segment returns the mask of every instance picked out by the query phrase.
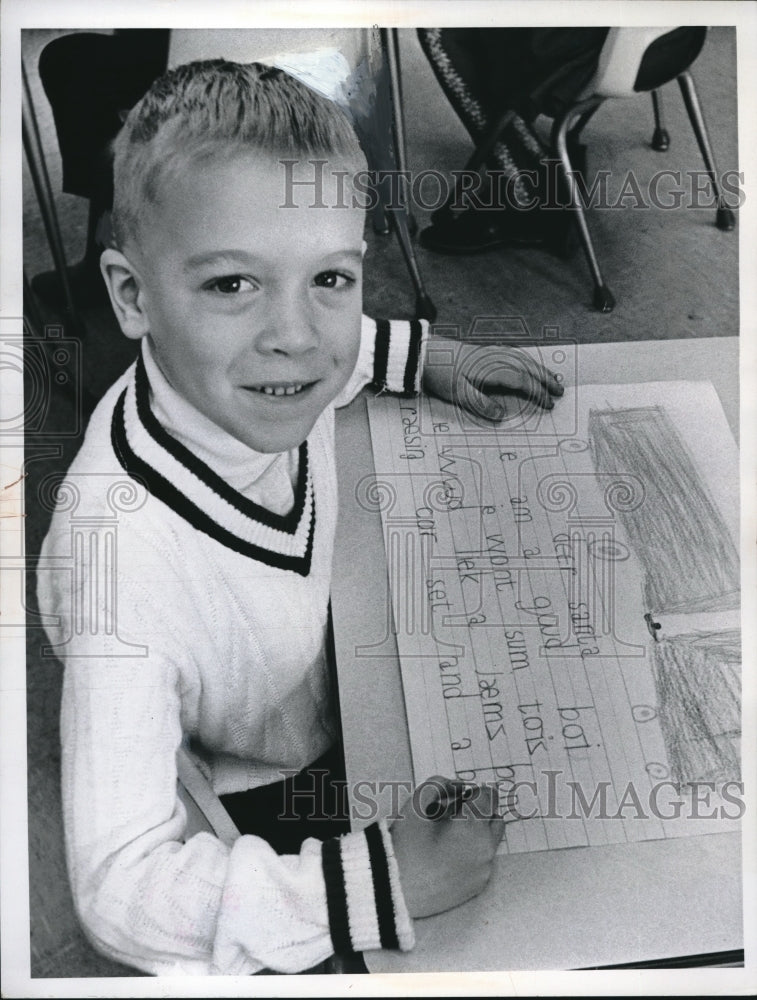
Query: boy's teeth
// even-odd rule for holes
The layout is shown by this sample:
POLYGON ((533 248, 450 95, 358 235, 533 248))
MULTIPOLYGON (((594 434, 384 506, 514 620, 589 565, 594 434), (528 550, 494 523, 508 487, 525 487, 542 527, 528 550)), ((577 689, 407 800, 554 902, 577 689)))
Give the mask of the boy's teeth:
POLYGON ((301 391, 304 385, 300 384, 296 384, 287 387, 279 386, 261 386, 259 390, 265 394, 277 396, 289 395, 293 395, 301 391))

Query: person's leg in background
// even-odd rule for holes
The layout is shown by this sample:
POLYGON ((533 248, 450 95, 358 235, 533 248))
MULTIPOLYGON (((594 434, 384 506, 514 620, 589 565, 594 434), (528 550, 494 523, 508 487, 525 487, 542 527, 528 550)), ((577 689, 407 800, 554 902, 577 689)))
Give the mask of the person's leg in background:
MULTIPOLYGON (((480 143, 495 119, 507 109, 509 100, 518 92, 518 49, 525 31, 517 29, 430 29, 418 29, 419 42, 447 98, 476 145, 480 143), (498 57, 491 58, 494 47, 498 57)), ((497 211, 472 208, 443 223, 437 223, 422 234, 421 243, 429 249, 473 252, 502 244, 510 237, 512 242, 538 242, 524 214, 511 211, 504 216, 505 206, 500 205, 497 211)), ((507 190, 525 205, 530 195, 526 183, 518 177, 522 170, 536 167, 544 152, 538 138, 520 117, 516 116, 488 157, 485 166, 490 176, 499 176, 499 191, 507 190)), ((492 188, 487 188, 481 195, 481 201, 488 204, 492 199, 492 188)))
MULTIPOLYGON (((534 88, 563 66, 571 68, 556 89, 555 101, 571 100, 591 76, 607 32, 607 28, 573 29, 473 29, 418 29, 419 40, 441 86, 475 144, 479 144, 493 123, 507 110, 527 107, 534 88)), ((495 187, 497 210, 470 209, 455 216, 434 219, 434 225, 421 234, 421 242, 426 248, 449 253, 471 253, 503 245, 545 244, 562 248, 570 221, 568 213, 540 210, 548 189, 547 150, 532 127, 517 113, 486 161, 488 175, 498 178, 495 187)), ((582 171, 581 149, 576 168, 582 171)))

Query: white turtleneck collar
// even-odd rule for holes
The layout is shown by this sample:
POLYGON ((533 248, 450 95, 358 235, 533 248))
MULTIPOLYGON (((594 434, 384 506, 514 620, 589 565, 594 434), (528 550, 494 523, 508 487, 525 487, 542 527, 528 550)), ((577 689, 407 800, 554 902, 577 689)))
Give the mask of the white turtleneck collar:
POLYGON ((149 337, 142 339, 142 356, 150 387, 150 402, 153 413, 162 427, 194 454, 235 490, 251 501, 279 515, 287 515, 294 505, 294 490, 298 469, 298 449, 276 454, 260 453, 235 438, 201 413, 172 387, 158 366, 149 337))

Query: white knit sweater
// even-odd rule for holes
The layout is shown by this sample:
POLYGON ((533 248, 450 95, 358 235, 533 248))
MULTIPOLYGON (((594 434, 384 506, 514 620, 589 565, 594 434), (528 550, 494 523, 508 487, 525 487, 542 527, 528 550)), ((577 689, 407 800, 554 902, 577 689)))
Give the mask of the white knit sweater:
MULTIPOLYGON (((77 912, 91 941, 101 952, 153 974, 248 974, 267 968, 290 973, 310 968, 337 950, 413 946, 413 930, 403 899, 390 835, 383 823, 332 841, 306 840, 299 855, 279 856, 263 839, 243 835, 230 848, 206 832, 185 839, 185 809, 177 794, 176 749, 185 744, 220 795, 282 779, 281 771, 304 768, 329 748, 337 730, 323 649, 337 508, 332 406, 325 410, 300 450, 276 460, 253 453, 171 394, 148 351, 108 392, 92 416, 85 440, 62 485, 38 570, 39 608, 59 627, 47 626, 53 653, 66 664, 61 722, 63 799, 68 869, 77 912)), ((360 358, 350 383, 337 403, 348 402, 368 380, 391 391, 417 392, 421 324, 364 321, 360 358)))

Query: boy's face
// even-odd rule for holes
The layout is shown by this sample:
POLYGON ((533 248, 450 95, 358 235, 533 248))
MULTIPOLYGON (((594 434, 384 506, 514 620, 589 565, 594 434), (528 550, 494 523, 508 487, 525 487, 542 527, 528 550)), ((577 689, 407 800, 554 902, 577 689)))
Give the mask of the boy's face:
MULTIPOLYGON (((318 208, 313 186, 295 186, 292 192, 285 191, 283 166, 255 151, 197 163, 182 177, 163 186, 160 199, 143 224, 137 251, 129 257, 138 275, 141 299, 158 364, 173 388, 211 420, 256 451, 271 453, 288 450, 304 442, 319 415, 344 387, 355 366, 359 345, 362 303, 362 242, 364 214, 359 208, 335 207, 340 193, 324 169, 323 197, 318 208), (287 200, 298 207, 281 207, 287 200)), ((305 157, 301 175, 295 168, 295 178, 312 179, 315 173, 305 157)))

